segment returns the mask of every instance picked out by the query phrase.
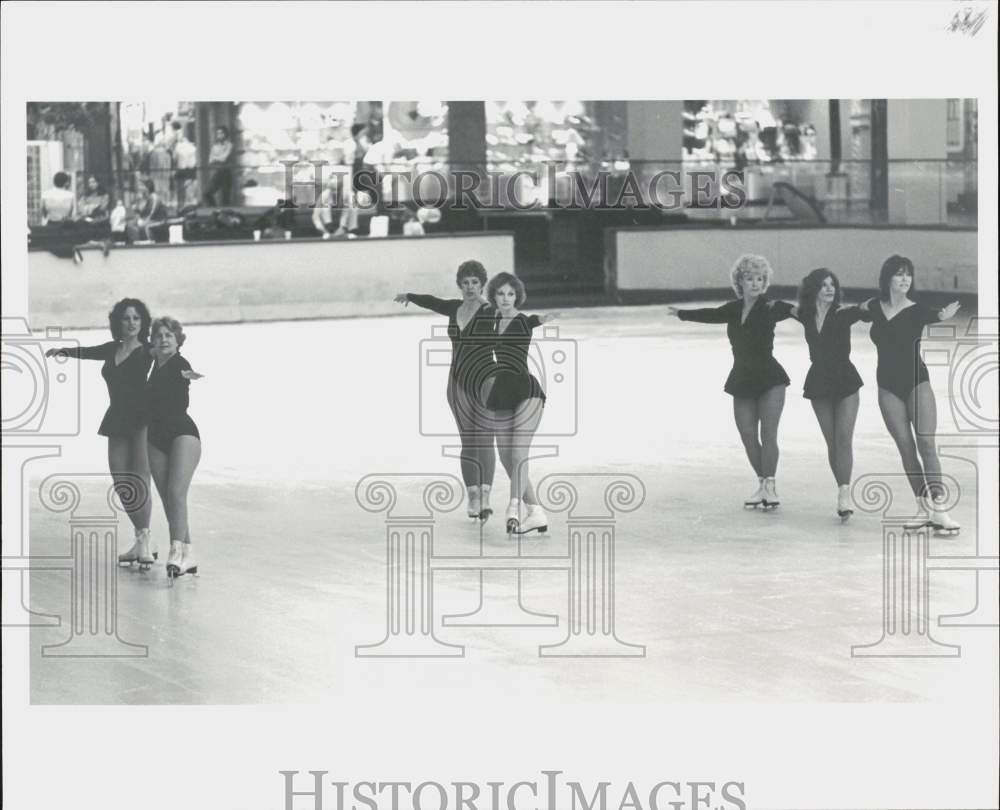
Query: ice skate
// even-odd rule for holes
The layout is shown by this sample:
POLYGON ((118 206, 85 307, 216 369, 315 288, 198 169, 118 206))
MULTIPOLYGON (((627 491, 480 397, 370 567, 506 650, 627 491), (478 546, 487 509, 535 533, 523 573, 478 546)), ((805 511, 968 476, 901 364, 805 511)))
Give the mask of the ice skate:
POLYGON ((177 570, 176 577, 182 576, 186 574, 197 575, 198 571, 198 564, 195 559, 191 543, 182 543, 181 556, 177 570))
POLYGON ((849 485, 841 485, 838 492, 837 507, 837 513, 842 522, 847 522, 854 513, 852 501, 850 495, 850 490, 849 485))
POLYGON ((506 511, 506 527, 508 535, 513 534, 518 534, 520 527, 520 500, 513 497, 510 501, 506 511))
POLYGON ((478 486, 468 486, 467 491, 468 495, 467 514, 470 519, 479 519, 481 511, 481 488, 478 486))
POLYGON ((759 478, 759 484, 755 493, 744 501, 744 508, 749 509, 754 509, 758 507, 763 503, 764 495, 763 478, 759 478))
POLYGON ((168 578, 172 586, 174 580, 179 574, 183 553, 182 547, 184 544, 179 541, 171 541, 170 545, 170 549, 166 563, 166 570, 168 578))
POLYGON ((483 522, 487 521, 493 513, 489 500, 491 491, 491 485, 482 485, 481 488, 480 509, 478 517, 483 522))
POLYGON ((904 530, 915 531, 932 525, 926 505, 923 499, 919 497, 916 500, 916 509, 912 517, 906 520, 904 524, 904 530))
POLYGON ((763 493, 761 505, 763 509, 768 511, 776 509, 781 504, 776 489, 775 479, 772 477, 763 478, 763 493))
POLYGON ((523 522, 518 527, 514 533, 519 535, 523 535, 533 531, 543 534, 547 532, 547 517, 540 505, 536 504, 527 505, 528 511, 523 522))
POLYGON ((139 562, 139 550, 140 552, 139 536, 137 532, 135 540, 130 549, 118 555, 118 565, 126 565, 130 567, 134 563, 139 562))
POLYGON ((944 504, 943 500, 930 500, 929 517, 929 524, 934 530, 936 535, 949 536, 954 536, 959 534, 961 528, 960 524, 950 517, 947 511, 943 508, 944 504))
POLYGON ((137 561, 141 570, 146 571, 152 566, 158 557, 158 552, 152 547, 149 528, 138 531, 136 540, 137 556, 137 561))

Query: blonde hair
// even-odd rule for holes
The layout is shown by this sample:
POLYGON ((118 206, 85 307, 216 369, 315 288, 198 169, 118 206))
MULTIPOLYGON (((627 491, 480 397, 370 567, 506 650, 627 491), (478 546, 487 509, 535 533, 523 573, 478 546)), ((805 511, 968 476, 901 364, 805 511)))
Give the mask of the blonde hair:
POLYGON ((155 336, 156 331, 161 327, 164 327, 173 334, 177 342, 178 349, 183 346, 186 338, 182 325, 176 320, 168 316, 162 316, 153 320, 150 330, 151 336, 155 336))
POLYGON ((731 278, 731 284, 738 298, 742 298, 742 290, 740 286, 740 282, 744 274, 754 272, 761 272, 764 277, 764 292, 769 287, 773 274, 772 268, 765 257, 753 254, 742 254, 733 265, 730 272, 731 278))

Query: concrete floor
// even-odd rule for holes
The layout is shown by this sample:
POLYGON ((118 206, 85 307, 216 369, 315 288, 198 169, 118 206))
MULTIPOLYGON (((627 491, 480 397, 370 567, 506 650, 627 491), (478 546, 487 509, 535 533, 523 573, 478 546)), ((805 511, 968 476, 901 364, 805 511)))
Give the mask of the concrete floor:
MULTIPOLYGON (((574 474, 633 475, 646 489, 641 507, 616 515, 615 632, 625 642, 645 646, 644 658, 539 658, 538 646, 559 643, 567 634, 567 571, 528 571, 521 576, 522 601, 531 611, 559 616, 556 626, 480 627, 445 626, 441 617, 476 609, 480 575, 472 569, 434 574, 433 623, 438 640, 465 648, 462 658, 358 659, 355 646, 378 642, 386 633, 385 515, 363 511, 354 495, 359 479, 380 472, 457 475, 458 464, 440 449, 456 440, 419 434, 419 344, 442 319, 425 317, 191 327, 184 353, 205 378, 193 384, 191 414, 200 427, 205 450, 190 493, 191 529, 202 572, 168 587, 162 562, 146 573, 121 568, 118 577, 118 636, 149 649, 146 657, 91 659, 43 657, 41 648, 70 638, 70 576, 66 570, 30 573, 31 609, 63 617, 62 625, 30 630, 32 704, 309 704, 398 692, 472 700, 491 688, 529 690, 538 700, 646 702, 913 702, 959 693, 996 692, 998 646, 996 628, 937 627, 938 615, 965 613, 975 605, 976 573, 957 569, 930 573, 931 633, 941 643, 961 646, 961 657, 948 659, 857 658, 850 648, 879 640, 882 623, 882 516, 860 512, 845 525, 833 513, 836 493, 818 426, 800 388, 809 360, 799 324, 779 324, 775 352, 792 379, 780 432, 782 456, 777 478, 783 506, 775 513, 746 512, 740 504, 756 486, 732 422, 730 398, 721 391, 731 360, 723 328, 668 320, 663 307, 569 310, 556 322, 578 356, 576 435, 536 438, 536 445, 557 445, 559 455, 535 462, 532 477, 574 474)), ((33 490, 49 474, 106 473, 104 438, 94 435, 107 401, 96 362, 82 373, 82 436, 64 442, 62 457, 31 463, 30 542, 32 555, 68 554, 69 517, 44 508, 33 490)), ((854 359, 865 381, 855 439, 855 475, 898 476, 899 458, 880 420, 874 388, 875 354, 864 326, 854 331, 854 359)), ((455 556, 512 554, 501 519, 508 479, 498 464, 494 502, 499 514, 481 530, 456 511, 436 516, 437 553, 455 556)), ((965 528, 959 538, 931 538, 931 555, 997 555, 996 523, 977 527, 975 468, 947 457, 943 469, 962 485, 963 499, 953 513, 965 528)), ((551 512, 549 536, 521 542, 524 555, 565 557, 568 518, 551 512)), ((551 390, 542 430, 570 432, 570 371, 551 390)), ((425 376, 424 419, 431 428, 449 423, 440 368, 425 376)), ((515 573, 488 573, 490 594, 513 599, 515 573)), ((167 527, 157 500, 152 530, 165 556, 167 527)), ((946 410, 948 387, 941 371, 931 370, 941 413, 946 410)), ((100 498, 105 479, 82 479, 85 495, 100 498)), ((104 341, 103 333, 72 334, 84 344, 104 341)), ((403 497, 419 497, 416 482, 400 484, 403 497)), ((123 524, 121 546, 131 543, 131 531, 123 524)), ((980 580, 995 591, 995 573, 980 580)))

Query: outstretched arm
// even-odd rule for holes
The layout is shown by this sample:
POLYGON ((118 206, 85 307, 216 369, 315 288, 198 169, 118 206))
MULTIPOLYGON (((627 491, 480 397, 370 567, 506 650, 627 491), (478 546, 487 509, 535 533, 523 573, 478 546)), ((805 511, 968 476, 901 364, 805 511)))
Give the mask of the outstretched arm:
POLYGON ((442 315, 449 316, 454 306, 452 302, 429 295, 425 295, 410 293, 400 293, 393 299, 397 303, 401 303, 405 306, 412 302, 421 307, 435 312, 442 315))
POLYGON ((69 347, 50 349, 45 352, 46 357, 62 356, 63 357, 72 357, 85 360, 104 360, 108 358, 109 346, 115 346, 107 343, 96 346, 82 347, 69 347))
POLYGON ((943 307, 938 313, 938 317, 940 321, 948 320, 955 316, 960 308, 960 304, 957 300, 943 307))
POLYGON ((667 311, 668 315, 677 316, 680 320, 704 323, 727 323, 729 319, 731 304, 725 304, 719 307, 688 309, 679 309, 673 306, 668 306, 667 311))

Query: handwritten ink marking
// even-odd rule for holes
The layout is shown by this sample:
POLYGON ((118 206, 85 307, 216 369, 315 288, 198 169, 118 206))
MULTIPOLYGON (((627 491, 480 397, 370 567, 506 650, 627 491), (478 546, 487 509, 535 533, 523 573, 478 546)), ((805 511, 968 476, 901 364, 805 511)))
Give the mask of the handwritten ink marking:
POLYGON ((949 25, 947 30, 953 33, 961 33, 971 36, 975 36, 984 24, 986 20, 987 14, 986 8, 977 13, 972 7, 966 7, 955 13, 949 25))

